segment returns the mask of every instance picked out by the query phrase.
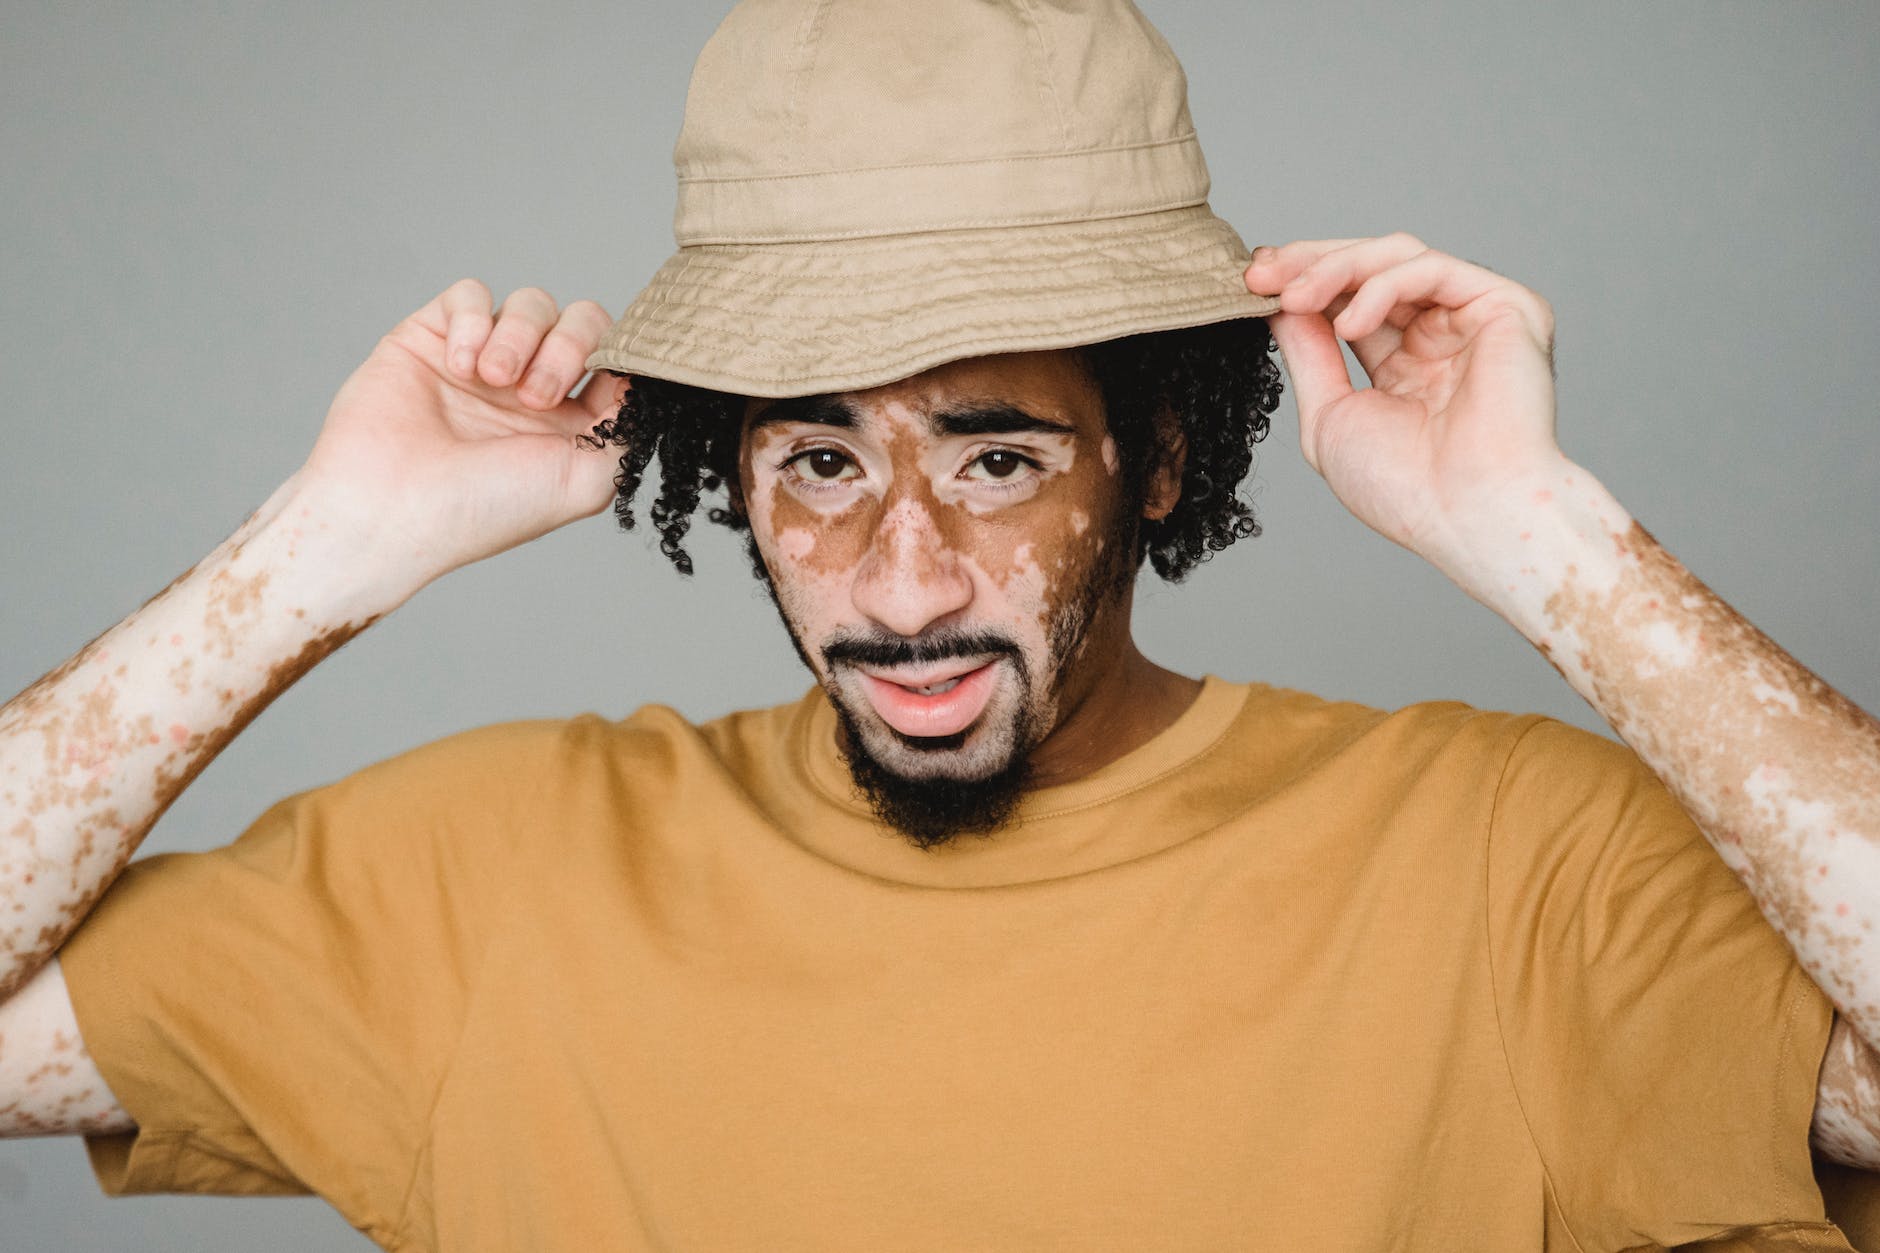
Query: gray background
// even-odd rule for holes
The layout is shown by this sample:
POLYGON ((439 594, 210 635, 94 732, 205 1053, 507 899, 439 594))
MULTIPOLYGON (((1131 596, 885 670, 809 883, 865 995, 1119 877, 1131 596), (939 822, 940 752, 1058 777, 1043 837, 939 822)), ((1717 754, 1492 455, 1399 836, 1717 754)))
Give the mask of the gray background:
MULTIPOLYGON (((690 61, 727 6, 678 0, 404 5, 5 4, 0 64, 1 533, 0 693, 20 690, 211 549, 303 459, 336 386, 393 323, 459 275, 622 307, 670 249, 671 164, 690 61)), ((1798 0, 1554 5, 1148 1, 1148 10, 1188 65, 1193 110, 1215 175, 1214 205, 1251 243, 1407 231, 1530 284, 1557 309, 1561 439, 1674 553, 1789 650, 1864 707, 1880 708, 1874 637, 1880 603, 1873 366, 1880 337, 1878 16, 1871 6, 1798 0)), ((274 799, 450 731, 492 720, 669 703, 695 719, 796 696, 807 680, 730 541, 698 535, 699 576, 688 584, 603 516, 445 579, 335 657, 261 718, 162 821, 146 851, 223 844, 274 799)), ((1267 534, 1200 569, 1182 589, 1145 583, 1138 628, 1150 655, 1180 669, 1291 685, 1386 706, 1441 696, 1601 724, 1510 628, 1343 512, 1300 460, 1288 402, 1250 485, 1267 534)), ((318 1201, 101 1200, 75 1141, 0 1144, 0 1245, 7 1249, 350 1249, 365 1243, 318 1201)))

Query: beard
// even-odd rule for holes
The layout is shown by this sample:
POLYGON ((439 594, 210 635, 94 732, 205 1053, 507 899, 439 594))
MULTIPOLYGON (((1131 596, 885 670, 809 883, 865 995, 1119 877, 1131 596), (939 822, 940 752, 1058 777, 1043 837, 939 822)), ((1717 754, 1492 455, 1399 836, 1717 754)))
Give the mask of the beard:
POLYGON ((911 639, 889 635, 840 635, 821 649, 830 678, 823 683, 840 724, 839 748, 857 791, 879 819, 921 849, 933 849, 966 834, 985 836, 1009 825, 1028 782, 1030 753, 1050 730, 1050 711, 1033 698, 1030 669, 1016 643, 995 634, 944 631, 911 639), (871 732, 849 695, 833 676, 840 665, 858 663, 887 667, 923 665, 959 658, 981 659, 990 654, 1013 669, 1019 694, 1016 703, 996 696, 972 727, 948 736, 913 737, 885 726, 871 732))
POLYGON ((1030 755, 1055 727, 1060 693, 1072 664, 1083 657, 1093 628, 1106 604, 1125 605, 1136 567, 1120 558, 1131 546, 1114 545, 1113 556, 1091 571, 1080 591, 1051 614, 1041 684, 1034 682, 1034 669, 1015 640, 996 632, 972 632, 943 628, 910 638, 883 631, 837 633, 818 649, 824 665, 817 667, 752 538, 747 536, 747 551, 800 659, 824 690, 839 720, 838 746, 857 792, 879 821, 924 851, 951 845, 963 836, 987 837, 1010 826, 1030 779, 1030 755), (988 659, 995 665, 1010 665, 1015 697, 995 695, 974 725, 950 736, 912 737, 880 724, 865 699, 854 700, 836 676, 841 666, 859 664, 889 668, 928 665, 954 658, 988 659))

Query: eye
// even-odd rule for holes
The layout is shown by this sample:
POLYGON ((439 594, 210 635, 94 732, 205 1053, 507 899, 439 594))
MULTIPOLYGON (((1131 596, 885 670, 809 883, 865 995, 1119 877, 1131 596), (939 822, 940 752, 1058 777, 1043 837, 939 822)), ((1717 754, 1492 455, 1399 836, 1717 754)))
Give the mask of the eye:
POLYGON ((783 467, 793 470, 801 479, 813 483, 835 482, 859 476, 859 468, 846 454, 831 448, 813 448, 794 455, 783 463, 783 467))
POLYGON ((991 449, 976 458, 966 467, 965 476, 983 481, 1005 482, 1021 478, 1025 469, 1036 470, 1040 468, 1037 462, 1009 449, 991 449))

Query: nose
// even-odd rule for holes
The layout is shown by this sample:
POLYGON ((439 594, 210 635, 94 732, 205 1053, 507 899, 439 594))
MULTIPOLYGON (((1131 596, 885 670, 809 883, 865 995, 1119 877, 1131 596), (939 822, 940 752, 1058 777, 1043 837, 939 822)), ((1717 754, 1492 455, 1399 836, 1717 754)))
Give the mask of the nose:
POLYGON ((945 618, 965 609, 974 597, 971 576, 946 538, 929 504, 903 495, 885 510, 852 582, 852 599, 856 609, 887 630, 911 638, 945 618))

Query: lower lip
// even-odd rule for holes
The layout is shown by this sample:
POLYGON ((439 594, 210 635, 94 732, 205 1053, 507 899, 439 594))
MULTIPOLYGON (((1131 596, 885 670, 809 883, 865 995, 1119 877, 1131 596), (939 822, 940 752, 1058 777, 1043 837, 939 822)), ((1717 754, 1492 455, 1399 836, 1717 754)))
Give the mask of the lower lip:
POLYGON ((905 736, 923 738, 951 736, 965 730, 980 716, 991 696, 997 662, 992 662, 962 676, 957 684, 943 693, 924 695, 864 673, 860 676, 873 708, 888 725, 905 736))

